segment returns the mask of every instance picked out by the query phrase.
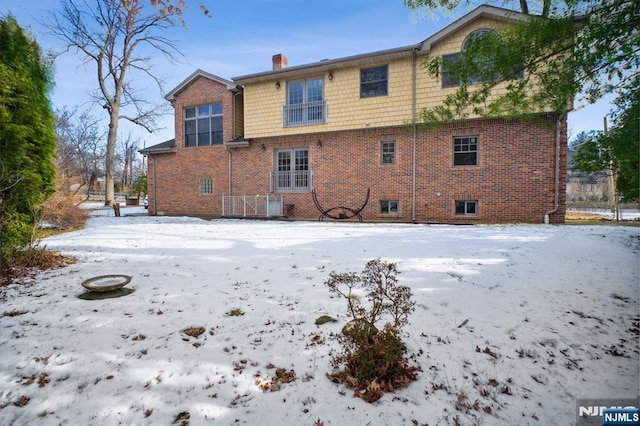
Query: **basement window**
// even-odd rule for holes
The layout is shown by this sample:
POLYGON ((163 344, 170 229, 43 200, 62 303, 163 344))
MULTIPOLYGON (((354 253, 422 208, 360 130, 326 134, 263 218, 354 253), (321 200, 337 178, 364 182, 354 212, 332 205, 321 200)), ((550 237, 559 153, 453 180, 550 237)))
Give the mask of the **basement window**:
POLYGON ((385 215, 397 215, 398 213, 398 200, 381 200, 380 203, 380 214, 385 215))
POLYGON ((455 212, 456 216, 477 216, 477 201, 473 200, 472 201, 466 200, 455 200, 455 212))

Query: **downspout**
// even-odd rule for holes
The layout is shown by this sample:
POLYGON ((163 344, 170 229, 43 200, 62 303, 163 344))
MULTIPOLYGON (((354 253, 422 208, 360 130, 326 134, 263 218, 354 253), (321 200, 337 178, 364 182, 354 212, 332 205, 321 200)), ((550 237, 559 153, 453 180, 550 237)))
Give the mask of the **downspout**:
POLYGON ((416 135, 417 129, 416 125, 417 93, 417 72, 416 68, 417 64, 417 50, 415 47, 412 51, 412 221, 416 222, 416 135))
POLYGON ((560 132, 563 119, 567 116, 567 111, 564 111, 558 118, 556 122, 555 160, 554 193, 554 206, 552 210, 546 212, 544 216, 544 224, 550 224, 550 215, 557 212, 559 205, 559 197, 560 165, 560 132))
MULTIPOLYGON (((237 96, 243 92, 239 91, 233 95, 232 100, 232 121, 233 125, 232 134, 232 139, 234 139, 238 136, 236 133, 236 115, 237 117, 236 110, 237 104, 236 100, 236 96, 237 96)), ((232 149, 228 149, 228 195, 231 196, 232 194, 232 149)))
POLYGON ((228 152, 228 195, 230 196, 232 195, 231 190, 232 192, 232 149, 229 149, 228 152))
POLYGON ((153 155, 149 157, 153 159, 153 201, 154 199, 153 207, 153 211, 152 215, 154 216, 157 215, 157 187, 156 182, 157 184, 156 175, 156 160, 155 155, 153 155))

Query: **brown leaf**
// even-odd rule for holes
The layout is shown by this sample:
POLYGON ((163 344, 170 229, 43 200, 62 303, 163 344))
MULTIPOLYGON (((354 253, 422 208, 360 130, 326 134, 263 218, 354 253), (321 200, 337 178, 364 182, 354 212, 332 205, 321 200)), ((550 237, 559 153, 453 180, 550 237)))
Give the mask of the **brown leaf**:
POLYGON ((30 399, 29 397, 23 395, 13 404, 18 407, 23 407, 27 405, 29 403, 30 399))

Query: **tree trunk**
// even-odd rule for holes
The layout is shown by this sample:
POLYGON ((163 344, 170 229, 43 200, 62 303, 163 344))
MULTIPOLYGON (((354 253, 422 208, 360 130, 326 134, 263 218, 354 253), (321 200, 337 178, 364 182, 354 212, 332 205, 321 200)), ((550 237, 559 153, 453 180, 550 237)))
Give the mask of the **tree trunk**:
POLYGON ((106 158, 106 162, 105 166, 106 170, 105 185, 105 206, 112 206, 115 200, 114 193, 114 177, 115 157, 118 123, 118 109, 109 108, 110 117, 110 121, 108 133, 106 158))

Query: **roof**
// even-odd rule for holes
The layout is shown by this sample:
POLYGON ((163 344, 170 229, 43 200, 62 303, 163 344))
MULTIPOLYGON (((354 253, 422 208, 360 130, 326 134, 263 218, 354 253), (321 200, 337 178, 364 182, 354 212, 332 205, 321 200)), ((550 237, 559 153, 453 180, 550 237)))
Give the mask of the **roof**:
POLYGON ((165 99, 169 101, 173 101, 178 93, 188 86, 191 82, 200 77, 206 78, 227 86, 227 89, 233 91, 237 91, 241 89, 233 82, 220 77, 202 70, 198 69, 183 81, 177 86, 165 95, 165 99))
POLYGON ((166 153, 171 153, 176 152, 176 148, 175 139, 173 139, 139 150, 138 152, 143 155, 157 154, 166 153))
POLYGON ((475 20, 486 18, 502 21, 521 21, 528 19, 528 15, 506 9, 485 5, 481 5, 472 11, 423 41, 412 45, 391 49, 334 59, 328 59, 317 62, 235 77, 231 80, 241 85, 280 78, 290 78, 305 74, 312 69, 316 72, 325 72, 342 68, 378 63, 400 58, 411 57, 414 53, 424 55, 428 54, 434 45, 475 20))
POLYGON ((458 19, 449 25, 428 38, 421 43, 423 52, 429 53, 431 47, 467 25, 479 19, 488 18, 499 21, 507 22, 524 21, 532 17, 512 10, 486 5, 481 5, 469 13, 458 19))

